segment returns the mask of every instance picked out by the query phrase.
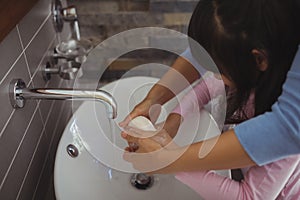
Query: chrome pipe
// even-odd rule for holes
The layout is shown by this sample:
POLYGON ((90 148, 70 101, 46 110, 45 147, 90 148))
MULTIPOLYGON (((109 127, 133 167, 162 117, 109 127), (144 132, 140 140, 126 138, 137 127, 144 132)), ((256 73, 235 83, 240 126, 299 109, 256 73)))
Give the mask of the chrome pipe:
POLYGON ((112 96, 112 95, 105 91, 101 90, 85 90, 65 89, 39 88, 27 89, 25 83, 20 79, 16 79, 11 82, 10 89, 10 98, 13 108, 21 108, 25 106, 25 101, 30 99, 43 100, 69 100, 92 101, 97 101, 103 103, 106 107, 108 118, 114 119, 117 115, 117 106, 116 102, 112 96))

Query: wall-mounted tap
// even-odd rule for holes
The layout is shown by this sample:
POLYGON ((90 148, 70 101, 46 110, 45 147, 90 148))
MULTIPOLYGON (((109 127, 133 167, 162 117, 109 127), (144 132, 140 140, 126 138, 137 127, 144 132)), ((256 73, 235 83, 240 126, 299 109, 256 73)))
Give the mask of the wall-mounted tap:
POLYGON ((70 24, 71 30, 71 37, 68 41, 58 45, 56 48, 57 53, 61 54, 59 55, 64 55, 68 57, 73 56, 78 56, 78 54, 85 54, 85 55, 91 50, 92 46, 91 41, 82 39, 80 33, 79 22, 77 13, 76 8, 75 6, 70 6, 63 8, 62 5, 61 0, 52 0, 52 8, 53 24, 55 29, 57 33, 61 33, 63 29, 64 23, 67 22, 70 24))
POLYGON ((63 8, 61 12, 65 21, 70 22, 70 25, 72 33, 72 38, 73 38, 79 41, 81 40, 79 25, 79 23, 77 13, 75 6, 70 6, 66 8, 63 8))
POLYGON ((59 65, 55 67, 53 66, 54 64, 49 61, 46 63, 46 67, 42 70, 44 80, 48 81, 49 80, 50 80, 52 75, 58 75, 63 79, 68 80, 72 80, 76 78, 80 78, 83 74, 81 66, 81 63, 79 63, 75 61, 67 61, 56 65, 59 65))
POLYGON ((60 33, 63 30, 64 22, 69 22, 71 27, 72 34, 72 38, 78 40, 80 40, 81 39, 80 34, 78 18, 77 12, 75 6, 69 6, 65 8, 63 8, 61 1, 62 0, 52 0, 52 8, 53 22, 56 32, 60 33))
POLYGON ((57 33, 61 33, 65 22, 69 22, 71 29, 71 38, 67 41, 60 41, 58 45, 55 48, 53 53, 49 56, 50 58, 45 70, 44 71, 45 76, 43 77, 47 80, 49 80, 51 74, 58 74, 64 79, 73 79, 78 76, 78 72, 80 72, 80 65, 85 61, 88 54, 93 47, 92 42, 89 40, 81 38, 80 33, 78 17, 77 12, 75 6, 71 6, 65 7, 62 6, 61 0, 52 0, 52 8, 53 24, 55 29, 57 33), (62 60, 62 62, 58 61, 62 60))
POLYGON ((114 119, 117 115, 117 106, 116 102, 112 96, 108 92, 101 90, 86 90, 64 89, 38 88, 34 88, 30 89, 26 88, 26 85, 23 80, 19 79, 15 79, 10 83, 9 90, 10 99, 11 103, 14 108, 20 108, 24 107, 26 100, 34 99, 45 100, 69 100, 92 101, 98 101, 102 103, 106 106, 107 114, 108 118, 114 119))
POLYGON ((65 57, 69 59, 71 58, 73 59, 78 56, 86 56, 93 46, 91 42, 92 41, 86 40, 81 38, 79 26, 79 22, 77 12, 75 6, 70 6, 63 8, 61 1, 62 0, 52 0, 52 12, 54 29, 55 29, 57 33, 61 33, 63 29, 64 23, 67 22, 70 24, 71 30, 71 37, 68 41, 64 42, 60 42, 56 48, 56 53, 57 53, 61 56, 65 57))
POLYGON ((77 62, 83 63, 86 59, 86 57, 93 47, 92 42, 86 39, 77 40, 71 39, 70 40, 62 42, 59 43, 55 48, 55 55, 57 55, 56 58, 61 59, 74 60, 77 62))
POLYGON ((52 53, 50 52, 49 58, 47 63, 45 67, 42 71, 43 71, 44 79, 50 81, 51 75, 56 74, 60 75, 61 78, 69 80, 82 76, 81 64, 85 62, 87 58, 88 53, 93 47, 90 41, 86 40, 79 40, 81 41, 73 40, 69 40, 69 41, 58 44, 52 53))

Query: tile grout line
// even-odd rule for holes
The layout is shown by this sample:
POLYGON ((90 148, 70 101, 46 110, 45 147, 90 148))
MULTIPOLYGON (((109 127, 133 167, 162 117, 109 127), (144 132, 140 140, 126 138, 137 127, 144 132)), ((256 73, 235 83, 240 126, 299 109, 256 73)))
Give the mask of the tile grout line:
POLYGON ((13 164, 19 150, 24 139, 27 134, 27 132, 33 119, 38 108, 38 105, 37 105, 31 118, 28 124, 28 126, 27 126, 23 136, 16 151, 10 164, 8 168, 2 181, 0 185, 0 192, 5 182, 8 175, 13 164))
MULTIPOLYGON (((7 77, 14 68, 16 64, 20 59, 24 54, 26 64, 30 79, 30 82, 33 82, 33 79, 36 74, 38 70, 36 70, 31 76, 30 68, 29 70, 29 65, 26 54, 25 53, 26 50, 40 31, 47 21, 51 15, 51 13, 49 13, 42 23, 26 46, 24 49, 24 47, 19 28, 19 25, 16 25, 16 28, 20 44, 22 48, 21 52, 9 69, 3 77, 0 82, 1 85, 7 77)), ((0 191, 3 187, 4 183, 5 183, 8 176, 11 171, 11 169, 20 149, 31 125, 33 120, 36 115, 38 110, 39 110, 40 118, 41 116, 40 109, 39 108, 40 102, 38 102, 36 107, 26 128, 24 134, 14 155, 2 181, 0 185, 0 191)), ((19 198, 20 192, 21 191, 23 187, 29 171, 35 156, 42 137, 45 133, 46 124, 43 124, 43 128, 40 137, 36 146, 28 167, 18 194, 17 198, 19 198)), ((8 119, 2 129, 0 133, 0 139, 9 124, 9 123, 16 110, 15 108, 11 113, 8 119)), ((53 44, 54 41, 56 36, 54 36, 54 37, 51 41, 47 49, 47 50, 43 56, 42 59, 44 59, 49 49, 51 44, 53 44)), ((51 112, 54 104, 54 101, 51 105, 51 112)), ((48 121, 49 117, 49 115, 48 115, 46 120, 48 121)), ((41 61, 38 66, 40 66, 42 61, 41 61)), ((62 111, 60 114, 60 119, 61 117, 62 111)), ((51 141, 52 142, 53 140, 53 136, 51 141)), ((30 84, 29 82, 28 85, 30 84)), ((57 130, 57 125, 56 128, 57 130)))
POLYGON ((29 66, 26 54, 25 53, 23 42, 21 36, 18 25, 16 25, 16 27, 19 39, 22 49, 22 51, 24 55, 25 61, 27 68, 27 70, 29 74, 30 80, 32 77, 32 76, 30 72, 29 66))
MULTIPOLYGON (((48 159, 51 148, 53 141, 54 137, 54 133, 51 138, 49 147, 46 154, 46 158, 43 164, 42 170, 39 177, 36 187, 36 188, 33 194, 33 197, 35 197, 38 187, 40 183, 41 178, 44 171, 45 166, 48 159)), ((46 126, 50 117, 51 113, 52 113, 55 101, 53 101, 50 108, 49 114, 47 116, 44 129, 45 129, 46 132, 46 126)), ((55 128, 53 132, 57 132, 56 131, 58 124, 59 120, 58 119, 55 127, 55 128)), ((59 119, 60 119, 63 109, 62 108, 59 114, 59 119)), ((63 82, 61 81, 60 80, 59 87, 61 86, 63 82)), ((65 103, 65 101, 63 105, 64 107, 65 103)), ((48 81, 47 86, 49 83, 48 81)))
POLYGON ((48 120, 50 116, 50 114, 52 111, 55 101, 52 101, 50 107, 49 112, 45 120, 43 119, 40 107, 39 108, 39 112, 41 119, 43 122, 43 128, 44 130, 48 122, 48 120))
MULTIPOLYGON (((11 66, 7 71, 6 73, 2 78, 0 82, 0 86, 1 85, 11 71, 17 62, 18 62, 22 55, 25 51, 22 42, 21 44, 21 40, 20 42, 21 47, 22 51, 21 52, 14 62, 11 66)), ((18 28, 18 24, 16 27, 19 40, 21 39, 20 38, 18 28)))
MULTIPOLYGON (((22 48, 24 52, 25 62, 26 62, 28 73, 29 71, 30 80, 27 85, 28 87, 32 82, 33 87, 35 87, 33 80, 35 76, 39 70, 43 61, 43 60, 46 56, 52 44, 54 43, 56 37, 55 35, 49 44, 46 51, 45 52, 40 61, 37 68, 33 74, 31 74, 29 65, 27 57, 26 52, 24 49, 24 46, 22 41, 20 32, 18 27, 17 25, 17 29, 18 33, 22 48)), ((43 124, 44 127, 45 125, 45 123, 43 118, 42 117, 41 111, 39 107, 39 114, 43 124)), ((40 27, 43 28, 44 24, 43 22, 40 27)), ((40 101, 40 99, 38 102, 39 105, 40 101)), ((48 19, 48 16, 45 18, 48 19)), ((28 43, 31 44, 31 43, 32 42, 28 43)), ((28 45, 27 46, 28 48, 28 45)))
MULTIPOLYGON (((55 102, 54 100, 51 105, 49 114, 48 114, 46 119, 45 122, 46 120, 45 124, 45 128, 46 130, 46 126, 50 117, 51 113, 52 113, 55 102)), ((62 84, 62 79, 58 86, 60 88, 62 84)), ((61 109, 59 116, 60 116, 62 111, 61 109)), ((64 105, 66 101, 64 101, 63 107, 64 105)), ((56 126, 54 130, 57 128, 56 126)))
MULTIPOLYGON (((25 61, 29 75, 30 80, 32 79, 32 76, 29 68, 29 65, 25 51, 24 51, 24 58, 25 58, 25 61)), ((30 83, 27 84, 27 88, 30 85, 30 83)), ((30 82, 30 81, 29 82, 30 82)))
MULTIPOLYGON (((43 128, 45 129, 51 114, 53 108, 55 103, 55 101, 54 99, 51 103, 50 108, 48 112, 48 114, 46 118, 44 123, 44 127, 43 128)), ((49 83, 49 81, 48 81, 45 86, 46 87, 48 87, 49 83)), ((58 87, 60 88, 61 84, 61 82, 58 87)), ((40 110, 40 112, 41 117, 42 115, 40 110)))
MULTIPOLYGON (((25 53, 25 48, 24 50, 23 45, 21 42, 22 49, 23 49, 22 51, 15 61, 12 65, 11 67, 3 77, 1 81, 0 80, 0 85, 2 84, 7 77, 8 75, 12 70, 23 54, 24 53, 25 53)), ((0 133, 0 138, 1 138, 6 128, 6 127, 8 124, 13 115, 16 110, 14 109, 11 113, 8 119, 5 124, 2 128, 2 129, 0 133)), ((29 66, 27 61, 26 54, 25 57, 25 61, 27 65, 27 69, 28 71, 28 66, 29 66)), ((55 36, 51 42, 51 44, 54 42, 55 38, 55 36)), ((27 86, 29 86, 31 82, 32 81, 30 81, 27 86)), ((48 53, 46 52, 43 57, 48 53)), ((19 32, 18 28, 17 27, 18 33, 19 34, 19 32)), ((31 76, 30 73, 29 71, 29 76, 31 76)), ((49 46, 48 50, 50 48, 50 44, 49 46)), ((38 72, 36 71, 34 75, 38 72)), ((20 38, 20 34, 19 36, 19 40, 20 38)), ((48 83, 47 84, 48 86, 48 83)))
POLYGON ((41 134, 34 150, 34 152, 31 159, 26 172, 24 176, 23 180, 18 193, 16 199, 17 200, 18 200, 22 190, 27 177, 33 161, 38 148, 41 140, 44 135, 46 130, 45 131, 45 126, 44 126, 41 132, 41 134))
POLYGON ((39 107, 38 110, 40 118, 42 122, 43 127, 44 129, 45 124, 44 120, 43 120, 40 107, 41 101, 42 100, 36 100, 39 107))
MULTIPOLYGON (((43 129, 45 126, 45 122, 42 116, 41 110, 39 105, 38 111, 43 125, 43 129)), ((42 100, 39 100, 39 104, 41 101, 42 100)))
MULTIPOLYGON (((48 122, 48 120, 52 111, 55 101, 54 99, 51 103, 50 107, 49 112, 45 120, 43 119, 40 107, 39 108, 39 112, 41 119, 43 122, 43 129, 45 129, 48 122)), ((45 86, 47 89, 48 84, 49 86, 49 81, 48 81, 45 86)))
POLYGON ((16 110, 15 108, 11 113, 9 117, 8 118, 8 119, 2 129, 0 133, 0 140, 6 128, 12 117, 16 110))
POLYGON ((56 36, 54 36, 54 37, 49 44, 46 51, 42 57, 39 63, 37 68, 33 74, 29 82, 29 83, 33 82, 33 80, 36 75, 39 71, 39 70, 41 67, 41 65, 44 59, 47 55, 50 48, 54 42, 56 38, 56 36))
POLYGON ((44 25, 50 17, 51 16, 51 12, 49 12, 49 13, 40 26, 30 40, 24 49, 25 51, 27 49, 37 35, 40 31, 44 25))
POLYGON ((48 114, 45 120, 45 126, 46 126, 50 117, 50 115, 54 106, 55 102, 54 100, 51 104, 49 113, 48 114))
POLYGON ((23 50, 12 65, 9 70, 8 69, 5 75, 4 75, 0 82, 0 86, 2 84, 12 70, 16 64, 20 59, 23 54, 24 51, 23 50))
POLYGON ((19 25, 17 23, 16 28, 17 32, 20 43, 22 48, 22 52, 24 52, 24 47, 21 37, 19 29, 19 25))
MULTIPOLYGON (((54 42, 56 38, 55 34, 53 38, 50 42, 47 48, 47 49, 41 59, 39 63, 37 68, 30 78, 30 80, 28 84, 29 86, 32 83, 33 86, 35 87, 34 81, 33 80, 41 67, 41 65, 45 57, 46 57, 51 46, 54 42)), ((38 111, 43 124, 43 128, 45 128, 46 122, 43 118, 42 115, 40 107, 39 107, 38 111)), ((27 63, 27 58, 25 53, 24 51, 26 61, 27 63)), ((46 85, 50 84, 48 83, 50 82, 46 83, 46 85)), ((40 103, 41 100, 37 101, 40 103)), ((28 65, 28 70, 29 68, 29 63, 28 65)))
POLYGON ((51 13, 49 13, 45 20, 42 23, 37 31, 26 46, 17 58, 10 68, 7 72, 3 77, 0 82, 0 86, 14 67, 17 62, 18 62, 22 55, 26 50, 36 36, 41 29, 42 27, 46 22, 51 15, 51 13))
MULTIPOLYGON (((53 134, 51 139, 50 143, 46 156, 46 158, 43 165, 42 170, 39 177, 38 182, 36 186, 36 188, 33 194, 33 197, 35 197, 38 187, 40 183, 41 178, 45 168, 50 152, 53 142, 53 141, 55 134, 53 134)), ((54 131, 52 132, 56 133, 60 119, 62 115, 63 109, 65 107, 65 103, 67 102, 63 102, 62 108, 59 114, 58 120, 57 120, 54 131)))
MULTIPOLYGON (((4 76, 0 82, 1 85, 11 71, 15 65, 19 60, 24 53, 25 64, 26 62, 26 68, 27 68, 30 79, 31 80, 33 79, 33 77, 30 72, 27 57, 25 53, 25 51, 22 39, 21 38, 21 37, 18 25, 16 25, 16 28, 19 40, 22 50, 22 51, 16 60, 12 65, 11 67, 4 76)), ((0 133, 0 139, 6 127, 15 111, 16 110, 13 110, 8 119, 6 123, 3 127, 1 132, 0 133)), ((56 39, 54 38, 53 38, 47 50, 48 50, 50 46, 53 42, 56 39)), ((27 84, 28 87, 30 85, 31 81, 27 84)), ((47 51, 46 52, 43 57, 44 58, 47 51)), ((39 106, 39 101, 38 104, 39 106)))

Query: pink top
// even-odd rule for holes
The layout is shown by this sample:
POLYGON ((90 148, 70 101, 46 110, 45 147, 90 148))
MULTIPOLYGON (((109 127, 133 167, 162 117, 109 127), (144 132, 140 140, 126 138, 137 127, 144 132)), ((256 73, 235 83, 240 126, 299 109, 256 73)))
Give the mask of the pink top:
POLYGON ((219 80, 215 78, 211 75, 206 78, 198 83, 193 89, 194 90, 190 92, 186 95, 184 97, 179 103, 179 105, 173 110, 173 114, 174 113, 180 114, 183 118, 187 116, 190 113, 191 109, 194 109, 195 105, 200 108, 201 108, 208 103, 212 99, 216 97, 221 94, 224 90, 223 87, 224 85, 222 80, 219 80))
MULTIPOLYGON (((240 200, 247 199, 256 199, 271 200, 275 199, 280 200, 284 199, 295 200, 300 199, 300 155, 296 155, 262 166, 258 166, 242 169, 245 178, 240 182, 235 181, 229 178, 217 174, 213 171, 183 172, 176 174, 176 178, 196 191, 201 196, 205 199, 225 199, 232 200, 236 199, 240 200)), ((223 82, 213 77, 209 77, 203 81, 202 81, 194 87, 195 96, 193 92, 187 94, 173 112, 182 115, 183 119, 191 111, 193 103, 198 102, 200 108, 207 104, 210 100, 218 95, 221 90, 220 87, 223 87, 223 82)), ((246 107, 248 107, 246 112, 251 118, 254 114, 253 103, 249 100, 246 107)))

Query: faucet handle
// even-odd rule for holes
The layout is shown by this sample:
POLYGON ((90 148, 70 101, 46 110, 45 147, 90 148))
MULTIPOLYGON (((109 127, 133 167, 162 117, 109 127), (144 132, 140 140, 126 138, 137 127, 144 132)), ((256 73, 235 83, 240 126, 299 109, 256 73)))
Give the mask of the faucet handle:
POLYGON ((51 75, 58 74, 62 79, 69 80, 73 80, 73 79, 81 77, 83 74, 81 66, 81 63, 76 62, 71 60, 60 64, 60 66, 52 66, 49 61, 48 63, 47 61, 45 69, 43 71, 43 79, 47 81, 51 79, 51 75))
POLYGON ((60 0, 52 0, 51 11, 52 9, 53 23, 54 27, 57 33, 58 31, 58 33, 62 32, 63 28, 64 21, 61 13, 62 8, 62 4, 60 0))
POLYGON ((68 22, 78 20, 78 18, 76 8, 75 6, 69 6, 67 7, 62 9, 61 12, 63 16, 63 19, 66 21, 70 21, 68 22))
POLYGON ((69 6, 65 8, 63 8, 61 1, 62 0, 52 0, 52 7, 53 23, 56 31, 60 33, 61 32, 62 32, 64 21, 69 22, 73 22, 78 21, 78 17, 77 13, 76 8, 75 6, 69 6))

